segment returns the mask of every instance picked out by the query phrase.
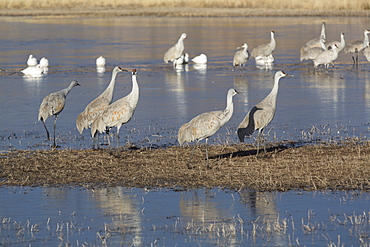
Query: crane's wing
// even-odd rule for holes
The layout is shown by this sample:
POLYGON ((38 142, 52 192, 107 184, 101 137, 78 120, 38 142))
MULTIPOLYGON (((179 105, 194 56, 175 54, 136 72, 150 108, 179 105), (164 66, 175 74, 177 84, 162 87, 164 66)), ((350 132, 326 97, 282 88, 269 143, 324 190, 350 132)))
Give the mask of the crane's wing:
POLYGON ((261 110, 261 108, 259 108, 256 106, 254 106, 248 113, 239 125, 238 128, 238 132, 237 130, 238 137, 241 142, 244 142, 244 137, 247 136, 247 137, 253 134, 254 130, 256 129, 254 116, 257 110, 261 110))

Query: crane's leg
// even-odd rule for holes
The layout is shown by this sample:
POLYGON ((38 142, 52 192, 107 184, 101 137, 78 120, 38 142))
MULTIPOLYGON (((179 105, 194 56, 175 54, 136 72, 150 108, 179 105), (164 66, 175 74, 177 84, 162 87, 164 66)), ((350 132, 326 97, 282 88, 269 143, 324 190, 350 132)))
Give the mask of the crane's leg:
POLYGON ((50 137, 49 132, 45 124, 43 119, 41 120, 43 124, 46 131, 48 141, 49 139, 50 141, 50 137))
POLYGON ((208 165, 208 159, 209 161, 208 152, 208 138, 206 138, 206 155, 207 167, 208 165))
POLYGON ((260 138, 260 132, 261 134, 260 130, 258 130, 257 139, 257 150, 256 155, 260 154, 259 153, 260 138))
POLYGON ((188 169, 192 169, 195 167, 190 166, 191 162, 193 158, 195 149, 198 143, 198 141, 195 141, 197 142, 193 145, 195 146, 193 147, 191 156, 187 164, 188 168, 188 169))
POLYGON ((118 125, 117 128, 116 141, 116 145, 118 149, 119 146, 119 135, 120 127, 123 125, 118 125))
POLYGON ((56 128, 56 124, 58 117, 58 115, 55 115, 54 123, 54 127, 53 140, 53 147, 56 148, 57 146, 56 145, 55 136, 56 128))
POLYGON ((110 128, 108 127, 107 126, 105 131, 108 144, 109 147, 110 145, 110 128))

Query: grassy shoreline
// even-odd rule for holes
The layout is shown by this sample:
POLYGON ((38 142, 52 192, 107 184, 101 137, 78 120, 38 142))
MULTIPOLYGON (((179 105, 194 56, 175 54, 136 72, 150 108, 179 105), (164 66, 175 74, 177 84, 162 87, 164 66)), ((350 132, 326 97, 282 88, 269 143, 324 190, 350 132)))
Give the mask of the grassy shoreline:
POLYGON ((241 144, 229 146, 221 145, 211 145, 210 150, 209 169, 204 158, 205 154, 204 146, 197 147, 192 163, 194 169, 189 169, 187 165, 192 146, 184 147, 173 147, 162 149, 148 149, 128 150, 118 149, 84 150, 26 151, 12 151, 0 157, 0 185, 15 186, 57 186, 113 187, 117 186, 134 187, 157 187, 194 189, 195 188, 212 188, 216 187, 235 190, 250 189, 262 191, 313 190, 357 190, 370 191, 370 143, 358 144, 350 142, 340 145, 320 145, 296 147, 290 147, 279 145, 269 147, 267 154, 261 154, 256 158, 255 148, 249 145, 241 144))
POLYGON ((0 16, 7 17, 23 17, 27 16, 52 17, 113 17, 136 16, 169 17, 253 17, 264 16, 268 17, 287 16, 305 16, 309 17, 320 16, 354 16, 363 17, 370 16, 370 10, 367 9, 363 10, 359 9, 347 10, 334 10, 329 8, 316 10, 304 9, 282 9, 260 8, 226 8, 204 7, 200 8, 194 7, 155 7, 137 8, 116 6, 118 7, 84 7, 62 8, 0 8, 0 16))

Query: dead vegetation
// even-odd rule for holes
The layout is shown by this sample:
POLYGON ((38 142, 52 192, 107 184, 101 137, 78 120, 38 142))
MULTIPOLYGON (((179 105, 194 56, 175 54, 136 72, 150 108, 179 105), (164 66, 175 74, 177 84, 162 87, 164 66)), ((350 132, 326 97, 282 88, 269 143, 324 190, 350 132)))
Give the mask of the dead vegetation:
POLYGON ((187 164, 192 147, 172 147, 164 149, 147 149, 129 150, 117 149, 83 150, 27 151, 13 151, 0 158, 0 185, 41 186, 72 186, 77 185, 89 187, 114 186, 141 187, 194 188, 204 187, 211 188, 215 187, 235 189, 254 189, 260 191, 284 191, 292 189, 315 190, 324 190, 328 189, 351 190, 355 189, 370 190, 370 144, 362 144, 346 143, 348 144, 327 146, 323 145, 307 146, 292 148, 284 146, 277 146, 268 148, 268 153, 255 156, 255 148, 245 145, 235 145, 231 146, 221 145, 210 146, 210 156, 209 165, 211 169, 207 169, 206 161, 204 159, 204 146, 197 147, 193 161, 194 169, 188 169, 187 164))

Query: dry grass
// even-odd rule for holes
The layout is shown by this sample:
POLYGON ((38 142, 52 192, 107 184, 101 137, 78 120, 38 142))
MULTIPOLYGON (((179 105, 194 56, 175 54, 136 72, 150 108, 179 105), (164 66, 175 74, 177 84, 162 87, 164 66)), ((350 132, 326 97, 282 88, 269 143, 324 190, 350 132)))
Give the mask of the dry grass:
POLYGON ((67 15, 90 16, 123 16, 134 15, 139 16, 143 15, 166 16, 288 16, 300 16, 304 15, 308 16, 317 15, 354 15, 369 16, 370 12, 370 2, 367 0, 351 0, 337 1, 331 0, 327 1, 317 0, 299 1, 295 0, 222 0, 149 0, 145 1, 139 0, 107 0, 105 1, 85 0, 3 0, 0 3, 0 15, 7 16, 32 15, 67 15))
POLYGON ((64 8, 87 7, 108 7, 112 8, 119 7, 133 8, 168 7, 182 7, 207 8, 211 7, 222 8, 256 8, 279 9, 294 9, 317 10, 327 9, 340 10, 370 10, 370 2, 367 0, 347 0, 339 1, 329 0, 330 1, 315 0, 302 1, 294 0, 222 0, 150 0, 145 1, 139 0, 109 0, 103 1, 89 0, 33 0, 2 0, 0 3, 0 8, 17 8, 21 9, 44 8, 64 8))
POLYGON ((287 148, 279 146, 269 148, 267 155, 255 156, 255 149, 245 145, 224 146, 218 145, 209 147, 211 157, 208 170, 204 157, 204 145, 197 149, 193 161, 194 169, 188 169, 187 163, 192 147, 173 147, 165 149, 115 150, 73 150, 43 151, 15 151, 0 159, 0 185, 47 186, 72 185, 93 186, 163 187, 174 188, 193 188, 204 187, 211 188, 215 187, 236 189, 237 190, 247 188, 262 191, 284 191, 292 189, 317 190, 333 189, 346 190, 358 189, 363 190, 370 190, 370 144, 361 145, 348 143, 344 145, 322 146, 308 146, 296 148, 287 148))

